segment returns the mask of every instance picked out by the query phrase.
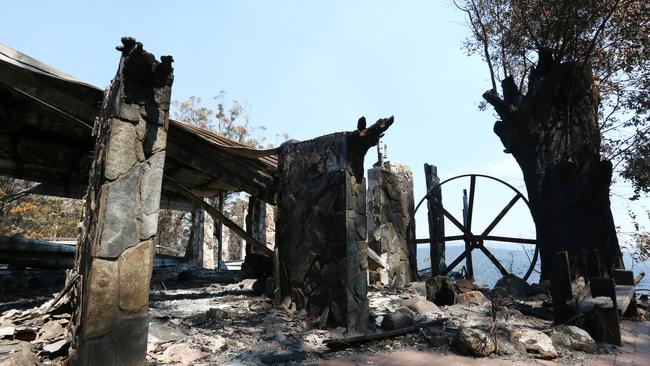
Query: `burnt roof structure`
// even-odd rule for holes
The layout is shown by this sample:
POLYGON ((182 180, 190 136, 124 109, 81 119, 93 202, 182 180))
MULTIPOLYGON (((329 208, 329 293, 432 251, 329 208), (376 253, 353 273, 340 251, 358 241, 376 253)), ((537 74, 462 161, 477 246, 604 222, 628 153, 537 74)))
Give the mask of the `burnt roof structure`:
MULTIPOLYGON (((8 47, 0 45, 0 175, 8 176, 43 183, 39 193, 77 198, 82 197, 86 189, 94 144, 93 129, 95 119, 99 113, 104 94, 102 89, 78 80, 41 62, 8 47)), ((170 119, 167 143, 167 152, 164 170, 164 175, 202 197, 214 197, 221 191, 244 191, 269 203, 276 202, 275 174, 277 169, 277 149, 258 150, 209 131, 184 124, 170 119)), ((163 182, 163 200, 178 200, 179 196, 168 182, 163 182)))

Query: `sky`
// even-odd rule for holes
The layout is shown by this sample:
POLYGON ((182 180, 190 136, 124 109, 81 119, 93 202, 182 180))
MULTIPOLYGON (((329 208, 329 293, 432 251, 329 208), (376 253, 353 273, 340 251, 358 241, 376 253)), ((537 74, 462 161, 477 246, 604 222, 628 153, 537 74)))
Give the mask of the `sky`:
MULTIPOLYGON (((416 202, 425 194, 423 163, 435 164, 442 179, 462 174, 481 173, 501 178, 525 193, 521 173, 511 156, 503 153, 503 146, 492 130, 495 119, 494 112, 477 109, 482 93, 490 88, 488 69, 478 56, 469 57, 461 46, 469 30, 463 15, 450 0, 424 1, 172 1, 57 1, 45 2, 4 0, 0 28, 0 43, 18 50, 88 83, 104 88, 114 76, 120 55, 115 49, 122 36, 132 36, 144 44, 145 49, 157 56, 172 54, 175 77, 171 99, 181 101, 193 96, 201 97, 207 107, 217 108, 213 98, 223 89, 227 100, 237 100, 250 106, 249 115, 252 124, 266 126, 266 142, 274 145, 284 141, 277 136, 287 133, 292 139, 303 140, 334 132, 356 129, 356 120, 363 115, 372 123, 382 117, 395 116, 395 122, 383 139, 389 160, 410 166, 413 172, 416 202)), ((489 222, 513 196, 507 187, 479 182, 476 210, 479 222, 489 222)), ((520 202, 494 233, 526 237, 534 233, 533 222, 520 202)), ((624 232, 632 231, 627 214, 630 189, 623 181, 614 185, 613 209, 616 222, 624 232)), ((445 203, 460 219, 462 188, 468 185, 466 181, 443 189, 445 203)), ((426 237, 426 216, 418 215, 418 237, 426 237)), ((375 162, 376 152, 370 151, 366 158, 366 167, 375 162)), ((643 206, 638 205, 632 208, 642 213, 643 206)))

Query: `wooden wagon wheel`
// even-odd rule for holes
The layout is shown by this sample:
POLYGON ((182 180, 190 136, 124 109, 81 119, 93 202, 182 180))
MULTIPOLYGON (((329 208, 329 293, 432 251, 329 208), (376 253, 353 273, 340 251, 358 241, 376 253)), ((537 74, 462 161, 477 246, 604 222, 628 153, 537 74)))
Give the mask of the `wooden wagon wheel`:
MULTIPOLYGON (((462 232, 463 235, 445 236, 443 240, 437 239, 435 240, 447 242, 462 240, 465 242, 465 251, 447 266, 442 274, 446 275, 464 259, 469 259, 467 266, 471 268, 471 252, 475 249, 481 250, 485 255, 497 268, 503 276, 510 274, 492 253, 485 247, 484 243, 489 241, 528 244, 535 244, 535 251, 529 267, 523 278, 526 282, 534 270, 539 254, 539 250, 536 239, 519 238, 489 235, 492 231, 503 218, 518 201, 522 200, 530 210, 529 202, 524 195, 511 185, 504 181, 494 177, 480 174, 466 174, 450 178, 432 187, 416 206, 413 214, 413 218, 424 201, 431 197, 434 190, 451 181, 463 178, 470 177, 469 198, 466 207, 467 211, 462 222, 449 213, 438 200, 430 199, 431 206, 437 210, 462 232), (472 221, 474 210, 474 201, 477 178, 483 178, 495 181, 506 186, 515 193, 514 197, 508 202, 500 212, 481 233, 477 235, 473 233, 472 221)), ((414 239, 415 244, 428 244, 432 242, 432 238, 427 239, 414 239)))

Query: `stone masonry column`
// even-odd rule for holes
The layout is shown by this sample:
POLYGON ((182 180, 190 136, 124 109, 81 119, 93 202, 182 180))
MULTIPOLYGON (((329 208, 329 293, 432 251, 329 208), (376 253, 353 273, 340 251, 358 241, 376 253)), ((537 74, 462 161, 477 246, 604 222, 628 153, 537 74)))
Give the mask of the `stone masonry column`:
MULTIPOLYGON (((413 178, 411 170, 407 166, 386 162, 382 165, 376 165, 368 171, 368 245, 373 250, 388 264, 387 275, 382 284, 400 287, 414 280, 415 276, 412 265, 417 260, 416 255, 409 244, 409 238, 414 236, 408 232, 414 230, 411 216, 414 209, 413 178)), ((381 273, 383 269, 377 268, 376 270, 381 273)))
POLYGON ((173 77, 170 56, 163 56, 160 62, 144 50, 142 44, 130 38, 123 38, 119 50, 122 54, 117 73, 106 93, 99 120, 95 124, 96 141, 87 194, 82 228, 75 261, 75 269, 80 276, 74 296, 73 337, 69 361, 70 365, 141 365, 145 362, 148 328, 148 299, 163 175, 169 107, 173 77))
POLYGON ((192 211, 192 220, 189 240, 186 255, 188 262, 191 266, 207 269, 215 269, 214 250, 215 246, 214 231, 214 221, 211 216, 201 209, 196 209, 192 211))
POLYGON ((281 145, 279 153, 279 186, 278 215, 276 223, 276 244, 278 248, 279 262, 280 291, 282 297, 290 296, 299 309, 306 308, 310 314, 326 319, 328 324, 344 326, 352 333, 364 330, 368 322, 366 217, 366 202, 363 160, 368 149, 375 144, 383 133, 393 122, 392 116, 366 128, 365 117, 359 120, 358 129, 353 132, 337 133, 302 142, 288 142, 281 145))

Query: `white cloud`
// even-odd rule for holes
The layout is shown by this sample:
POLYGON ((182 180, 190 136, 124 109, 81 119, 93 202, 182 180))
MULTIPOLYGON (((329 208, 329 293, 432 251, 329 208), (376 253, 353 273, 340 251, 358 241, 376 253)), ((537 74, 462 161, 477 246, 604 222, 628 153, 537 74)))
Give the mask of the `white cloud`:
POLYGON ((479 170, 484 171, 487 175, 505 176, 518 176, 521 174, 520 169, 516 161, 512 155, 508 155, 505 159, 496 163, 489 163, 479 170))

